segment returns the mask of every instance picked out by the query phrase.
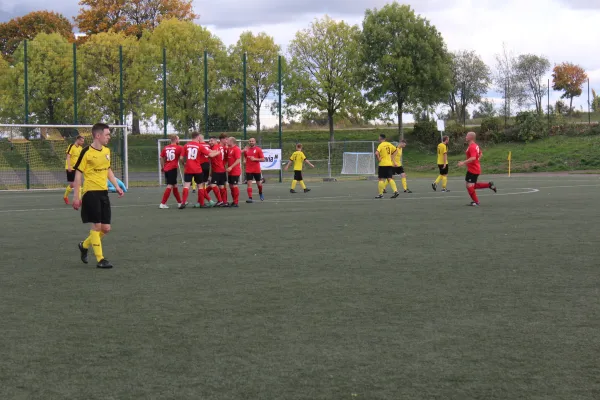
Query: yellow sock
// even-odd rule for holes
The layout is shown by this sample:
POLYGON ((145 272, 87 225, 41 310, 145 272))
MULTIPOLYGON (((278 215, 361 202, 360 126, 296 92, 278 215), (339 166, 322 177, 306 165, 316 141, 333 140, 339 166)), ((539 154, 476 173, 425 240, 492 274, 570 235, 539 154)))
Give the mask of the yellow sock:
POLYGON ((402 178, 401 180, 404 191, 405 190, 409 189, 407 187, 407 183, 406 178, 402 178))
POLYGON ((104 258, 103 256, 100 232, 96 231, 91 231, 90 234, 90 242, 91 242, 94 253, 98 262, 102 260, 104 258))
POLYGON ((395 194, 396 191, 397 193, 397 186, 394 180, 392 179, 391 179, 388 181, 391 187, 395 194))
POLYGON ((195 181, 193 178, 192 182, 192 186, 191 184, 193 190, 196 190, 197 188, 197 186, 195 181))
MULTIPOLYGON (((96 232, 94 231, 90 231, 90 236, 87 237, 83 243, 83 248, 88 249, 91 243, 92 232, 96 232)), ((105 235, 103 232, 99 232, 99 236, 101 240, 105 235)))
POLYGON ((445 189, 446 189, 447 181, 447 176, 443 176, 442 179, 442 188, 445 189))
POLYGON ((67 198, 72 190, 73 190, 70 185, 68 186, 67 186, 64 194, 64 198, 67 198))
POLYGON ((378 191, 379 195, 382 195, 386 185, 386 182, 384 181, 379 181, 378 184, 378 191))
POLYGON ((440 174, 435 181, 435 184, 438 184, 443 178, 442 174, 441 176, 440 174))
POLYGON ((306 189, 306 186, 304 182, 303 181, 299 181, 300 184, 303 189, 306 189))
POLYGON ((296 180, 293 180, 291 185, 291 189, 294 190, 296 186, 297 182, 296 180))

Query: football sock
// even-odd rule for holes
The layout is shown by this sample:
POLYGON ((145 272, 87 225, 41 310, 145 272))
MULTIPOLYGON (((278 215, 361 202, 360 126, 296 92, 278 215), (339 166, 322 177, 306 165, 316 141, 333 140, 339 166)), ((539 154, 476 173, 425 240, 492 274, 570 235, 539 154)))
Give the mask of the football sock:
POLYGON ((211 187, 209 186, 207 187, 202 189, 204 192, 204 196, 205 200, 209 201, 209 202, 213 200, 211 199, 210 195, 211 187))
POLYGON ((476 183, 475 185, 475 189, 486 189, 490 188, 490 187, 489 183, 476 183))
POLYGON ((381 195, 382 195, 386 185, 385 181, 379 181, 378 184, 378 194, 381 195))
POLYGON ((291 184, 291 189, 294 190, 296 186, 297 182, 296 180, 293 180, 291 184))
POLYGON ((441 175, 439 175, 435 181, 436 186, 441 180, 443 180, 443 176, 441 175))
POLYGON ((183 197, 182 201, 184 204, 188 202, 187 201, 189 194, 189 188, 185 187, 184 186, 183 193, 183 197))
POLYGON ((388 180, 388 181, 391 187, 394 192, 394 193, 398 191, 397 188, 397 186, 394 180, 392 179, 388 180))
POLYGON ((101 241, 100 232, 96 231, 90 231, 90 242, 91 242, 94 253, 98 262, 103 259, 103 254, 101 241))
POLYGON ((232 193, 233 198, 233 202, 238 205, 240 192, 239 187, 237 187, 237 186, 232 189, 233 191, 233 195, 232 193))
POLYGON ((72 189, 70 185, 68 186, 67 186, 63 197, 66 198, 67 198, 73 189, 72 189))
POLYGON ((83 248, 88 249, 91 243, 91 232, 93 232, 94 231, 90 231, 90 235, 84 240, 83 245, 82 243, 83 248))
POLYGON ((306 186, 304 182, 302 181, 304 180, 298 182, 300 183, 300 184, 303 189, 306 189, 306 186))
POLYGON ((262 194, 263 190, 263 186, 259 184, 260 185, 256 185, 258 186, 259 194, 262 194))
POLYGON ((196 190, 197 188, 197 186, 195 181, 193 178, 192 183, 192 185, 191 186, 193 190, 196 190))
POLYGON ((168 187, 168 188, 165 189, 162 199, 162 204, 166 204, 167 201, 171 193, 172 189, 168 187))
POLYGON ((468 191, 470 196, 474 202, 479 203, 478 198, 475 191, 475 187, 473 186, 471 186, 467 188, 468 191))
POLYGON ((447 184, 447 180, 448 180, 447 176, 443 176, 442 179, 442 188, 445 189, 446 189, 447 184))
POLYGON ((198 203, 202 206, 204 206, 205 202, 205 197, 204 199, 205 191, 205 190, 201 188, 199 188, 197 194, 198 203))
POLYGON ((251 198, 252 198, 252 187, 250 186, 248 186, 247 191, 248 197, 251 198))
POLYGON ((174 186, 172 190, 173 190, 173 193, 176 199, 177 203, 181 204, 181 197, 177 186, 174 186))
POLYGON ((220 188, 221 198, 221 200, 225 203, 227 203, 228 199, 227 198, 227 190, 224 186, 223 188, 220 188))
POLYGON ((222 200, 220 192, 218 188, 219 187, 213 187, 212 189, 214 193, 218 203, 222 202, 222 200))
POLYGON ((402 182, 403 190, 407 190, 408 189, 407 184, 406 178, 402 178, 401 181, 402 182))

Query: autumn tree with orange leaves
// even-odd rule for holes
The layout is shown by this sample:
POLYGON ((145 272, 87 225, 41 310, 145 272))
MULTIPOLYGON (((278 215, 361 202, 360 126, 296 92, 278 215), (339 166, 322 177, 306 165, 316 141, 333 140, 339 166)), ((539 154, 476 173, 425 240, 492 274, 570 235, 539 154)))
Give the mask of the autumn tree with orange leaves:
POLYGON ((587 79, 587 75, 584 70, 584 69, 577 65, 567 62, 554 66, 552 77, 553 77, 553 90, 560 91, 565 91, 560 98, 570 99, 569 111, 572 111, 572 106, 573 98, 582 95, 582 87, 587 79))
POLYGON ((145 30, 153 31, 164 19, 175 18, 179 20, 190 21, 198 17, 193 11, 191 0, 80 0, 79 5, 83 6, 75 20, 81 32, 90 35, 102 32, 114 31, 141 38, 145 30))
POLYGON ((33 40, 39 33, 57 33, 64 37, 70 41, 74 41, 73 27, 70 21, 65 17, 59 13, 46 11, 35 11, 20 17, 15 18, 5 23, 0 23, 0 52, 6 59, 10 59, 11 56, 23 40, 33 40))

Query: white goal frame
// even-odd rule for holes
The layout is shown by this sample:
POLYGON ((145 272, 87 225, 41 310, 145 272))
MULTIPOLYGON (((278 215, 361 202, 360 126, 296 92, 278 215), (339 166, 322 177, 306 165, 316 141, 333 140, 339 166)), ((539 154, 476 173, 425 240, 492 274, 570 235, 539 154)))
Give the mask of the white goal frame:
MULTIPOLYGON (((89 129, 91 133, 92 125, 73 125, 39 124, 0 124, 0 138, 2 138, 2 133, 6 131, 6 128, 12 129, 27 128, 34 130, 39 129, 89 129)), ((126 125, 116 125, 108 124, 111 130, 117 128, 123 130, 123 182, 126 188, 129 188, 129 178, 128 155, 128 145, 129 127, 126 125)), ((34 190, 44 190, 42 189, 31 189, 34 190)))

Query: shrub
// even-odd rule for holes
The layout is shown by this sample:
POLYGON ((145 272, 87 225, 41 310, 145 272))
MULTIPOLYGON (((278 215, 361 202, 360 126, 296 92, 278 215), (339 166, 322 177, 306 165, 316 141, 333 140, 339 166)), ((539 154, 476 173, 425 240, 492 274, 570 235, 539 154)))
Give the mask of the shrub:
POLYGON ((482 120, 481 127, 481 132, 484 133, 491 131, 496 132, 500 131, 500 127, 501 123, 500 118, 496 117, 487 117, 482 120))
POLYGON ((422 120, 415 123, 413 129, 412 136, 415 140, 420 142, 428 148, 437 146, 439 142, 440 138, 439 132, 437 130, 437 125, 434 121, 428 120, 422 120))
POLYGON ((516 117, 516 124, 518 131, 518 139, 526 142, 544 137, 546 132, 546 127, 543 120, 544 116, 531 111, 526 111, 524 112, 519 112, 516 117))

